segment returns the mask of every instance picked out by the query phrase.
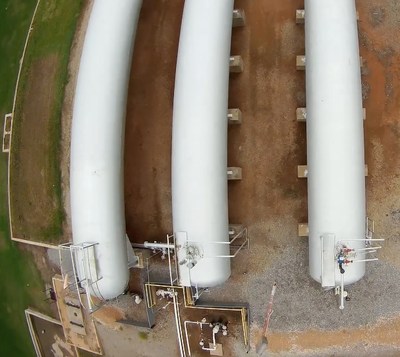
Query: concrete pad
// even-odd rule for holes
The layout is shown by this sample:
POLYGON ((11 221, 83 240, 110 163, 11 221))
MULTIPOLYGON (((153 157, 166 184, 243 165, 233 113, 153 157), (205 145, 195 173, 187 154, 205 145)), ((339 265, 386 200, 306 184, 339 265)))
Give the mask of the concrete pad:
POLYGON ((297 170, 297 177, 300 178, 307 178, 308 171, 307 166, 308 165, 298 165, 297 170))
POLYGON ((242 169, 239 167, 228 167, 227 170, 227 176, 228 180, 241 180, 242 178, 242 169))
POLYGON ((230 236, 234 236, 243 230, 244 226, 241 224, 229 224, 229 234, 230 236))
MULTIPOLYGON (((53 283, 53 287, 57 297, 57 307, 61 324, 62 324, 67 343, 71 344, 79 348, 98 354, 102 354, 102 349, 97 334, 96 328, 88 307, 86 303, 86 297, 82 296, 80 300, 78 296, 78 292, 70 289, 64 289, 64 279, 60 276, 57 275, 52 278, 53 283), (78 306, 81 312, 81 321, 84 326, 85 334, 78 332, 76 328, 79 327, 73 323, 71 325, 71 315, 69 309, 71 307, 78 306), (80 302, 82 302, 86 306, 82 309, 80 302)), ((76 311, 77 307, 72 311, 76 311)))
POLYGON ((138 268, 144 268, 144 263, 143 252, 135 250, 135 253, 138 259, 137 264, 135 267, 138 268))
POLYGON ((305 70, 306 62, 306 56, 304 55, 300 55, 296 56, 296 69, 299 70, 305 70))
POLYGON ((309 233, 308 223, 299 223, 298 226, 298 236, 301 237, 306 237, 310 234, 309 233))
POLYGON ((228 124, 241 124, 242 122, 242 113, 240 109, 236 108, 231 108, 233 109, 228 109, 227 118, 228 116, 228 124))
POLYGON ((299 9, 297 10, 296 11, 296 24, 304 24, 305 20, 305 10, 303 9, 299 9))
MULTIPOLYGON (((210 351, 210 355, 219 356, 223 356, 223 349, 222 344, 216 344, 216 349, 214 351, 210 351)), ((213 344, 211 342, 209 345, 209 348, 213 348, 213 344)))
POLYGON ((245 25, 245 13, 243 9, 234 9, 233 12, 233 19, 232 26, 233 28, 246 26, 245 25))
POLYGON ((239 55, 235 55, 237 56, 231 56, 229 65, 230 73, 239 73, 243 72, 243 60, 241 56, 239 55))
POLYGON ((300 122, 305 122, 306 120, 307 113, 306 108, 297 108, 296 111, 296 120, 300 122))

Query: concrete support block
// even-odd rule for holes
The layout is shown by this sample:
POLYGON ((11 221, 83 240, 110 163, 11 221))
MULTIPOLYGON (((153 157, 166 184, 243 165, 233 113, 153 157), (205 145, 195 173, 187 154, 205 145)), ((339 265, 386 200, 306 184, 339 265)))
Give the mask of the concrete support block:
POLYGON ((296 56, 296 69, 299 70, 305 70, 306 63, 306 59, 305 55, 298 55, 300 56, 296 56))
POLYGON ((306 108, 297 108, 296 111, 296 118, 298 122, 304 122, 306 121, 307 113, 306 108))
POLYGON ((228 167, 227 170, 227 176, 228 180, 241 180, 242 178, 242 168, 238 167, 228 167))
POLYGON ((144 260, 143 253, 139 251, 136 250, 134 251, 136 256, 138 260, 137 261, 137 266, 136 264, 135 268, 142 268, 140 269, 144 268, 145 264, 144 266, 144 260))
POLYGON ((233 28, 246 26, 245 25, 245 13, 243 9, 234 9, 233 12, 233 19, 232 26, 233 28))
POLYGON ((233 237, 242 231, 244 227, 242 224, 229 224, 229 236, 233 237))
MULTIPOLYGON (((297 168, 297 177, 300 178, 307 178, 308 172, 308 170, 307 165, 298 165, 297 168)), ((368 165, 365 164, 365 177, 369 176, 368 175, 368 165)))
POLYGON ((308 165, 298 165, 297 168, 297 177, 300 178, 307 178, 308 171, 307 166, 308 165))
POLYGON ((303 9, 299 9, 297 10, 296 11, 296 24, 304 24, 305 20, 305 10, 303 9))
POLYGON ((239 73, 243 72, 243 61, 241 56, 239 55, 235 55, 237 56, 231 56, 230 59, 229 68, 230 66, 230 73, 239 73))
POLYGON ((308 237, 309 233, 308 223, 299 223, 298 226, 298 236, 301 237, 308 237))
POLYGON ((223 348, 222 344, 216 343, 215 346, 211 343, 209 343, 209 347, 210 355, 215 356, 223 356, 223 348))
POLYGON ((227 117, 228 119, 228 124, 233 124, 233 125, 242 123, 242 113, 240 109, 236 108, 231 108, 233 109, 228 109, 227 117))

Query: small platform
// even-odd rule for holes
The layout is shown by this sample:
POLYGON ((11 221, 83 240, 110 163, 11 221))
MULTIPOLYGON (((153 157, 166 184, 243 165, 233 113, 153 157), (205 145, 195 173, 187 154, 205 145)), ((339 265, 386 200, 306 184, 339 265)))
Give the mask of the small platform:
POLYGON ((245 13, 243 9, 234 9, 233 12, 233 19, 232 26, 233 28, 246 26, 245 25, 245 13))
MULTIPOLYGON (((210 350, 210 354, 210 355, 217 356, 223 356, 223 349, 222 344, 220 344, 216 343, 216 349, 214 350, 210 350)), ((213 348, 213 344, 211 343, 210 342, 209 347, 211 349, 213 348)))
POLYGON ((305 107, 301 107, 296 109, 296 120, 299 122, 306 122, 307 112, 305 107))
POLYGON ((139 268, 143 269, 145 266, 144 261, 143 252, 135 250, 135 254, 138 260, 137 261, 137 266, 136 264, 135 268, 139 268))
POLYGON ((239 55, 235 55, 237 56, 231 56, 230 58, 229 67, 230 73, 239 73, 243 72, 243 61, 241 56, 239 55))
POLYGON ((298 236, 301 237, 308 237, 309 233, 308 223, 299 223, 298 226, 298 236))
POLYGON ((244 228, 245 227, 241 224, 229 224, 229 236, 234 236, 241 232, 244 228))
POLYGON ((242 178, 242 168, 238 167, 228 167, 227 170, 227 176, 228 180, 241 180, 242 178))
POLYGON ((242 122, 242 113, 240 109, 236 108, 231 108, 233 109, 228 109, 227 117, 228 119, 228 124, 236 125, 237 124, 241 124, 242 122))
POLYGON ((57 299, 57 307, 67 343, 71 344, 77 347, 91 352, 97 354, 102 354, 103 352, 98 337, 94 321, 86 303, 85 305, 86 298, 80 299, 79 300, 78 291, 73 291, 72 288, 64 288, 65 282, 61 276, 55 275, 52 280, 54 289, 57 299), (81 305, 82 301, 85 304, 83 309, 81 305))
POLYGON ((304 55, 300 55, 296 56, 296 69, 299 70, 305 70, 306 62, 306 56, 304 55))
POLYGON ((305 10, 303 9, 299 9, 297 10, 296 11, 296 24, 304 24, 305 20, 305 10))
POLYGON ((300 178, 307 178, 308 172, 307 165, 298 165, 297 168, 297 177, 300 178))

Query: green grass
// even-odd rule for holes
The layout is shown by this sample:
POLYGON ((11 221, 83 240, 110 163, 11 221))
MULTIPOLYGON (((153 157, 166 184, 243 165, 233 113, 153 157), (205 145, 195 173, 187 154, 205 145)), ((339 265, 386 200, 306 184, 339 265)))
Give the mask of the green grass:
MULTIPOLYGON (((0 356, 35 356, 25 320, 24 309, 29 306, 45 309, 42 299, 42 292, 43 286, 38 272, 28 254, 22 253, 11 243, 8 223, 7 186, 7 158, 6 154, 1 154, 0 159, 0 289, 1 293, 0 306, 0 356)), ((15 84, 20 58, 27 31, 36 0, 2 0, 0 10, 0 116, 4 119, 4 114, 11 111, 15 84)), ((3 124, 0 129, 2 138, 3 124)))
MULTIPOLYGON (((22 357, 35 355, 25 320, 24 309, 29 306, 37 309, 48 314, 48 304, 43 301, 43 282, 30 254, 19 251, 10 239, 7 198, 7 155, 0 153, 0 289, 1 293, 0 306, 0 356, 22 357)), ((1 121, 0 132, 2 137, 4 115, 11 111, 16 78, 26 35, 33 11, 37 0, 2 0, 0 7, 0 112, 1 121)), ((43 29, 51 34, 46 38, 37 39, 37 50, 32 46, 31 60, 45 54, 58 46, 67 46, 57 43, 63 32, 67 32, 66 37, 72 39, 73 29, 67 29, 68 23, 58 25, 52 21, 43 21, 43 29)), ((64 55, 62 62, 57 96, 59 104, 55 106, 54 118, 59 117, 63 88, 66 82, 68 54, 64 55)), ((75 11, 79 7, 80 1, 65 0, 56 2, 64 5, 63 11, 70 5, 75 11)), ((59 135, 59 121, 52 130, 59 135)), ((55 170, 53 174, 55 178, 59 173, 55 170)), ((53 137, 55 143, 59 137, 53 137)), ((61 190, 57 187, 59 196, 61 190)), ((44 0, 43 4, 49 3, 44 0)))
MULTIPOLYGON (((65 86, 68 80, 68 64, 71 47, 78 17, 83 4, 83 0, 42 0, 36 16, 30 41, 27 50, 20 83, 19 94, 17 99, 13 132, 11 177, 16 177, 25 163, 18 155, 21 144, 20 136, 22 128, 20 118, 24 112, 24 94, 27 88, 31 65, 41 59, 55 54, 58 58, 55 90, 52 97, 51 110, 52 115, 49 119, 50 126, 40 139, 48 144, 48 149, 45 158, 29 158, 38 168, 45 167, 46 171, 44 175, 46 179, 45 189, 54 204, 51 208, 47 207, 45 213, 50 219, 43 225, 43 221, 32 224, 33 218, 25 219, 24 214, 18 208, 18 204, 12 206, 13 217, 23 217, 20 221, 22 226, 16 227, 15 231, 26 238, 56 243, 60 242, 65 215, 62 198, 60 162, 61 122, 61 115, 65 86)), ((24 185, 17 181, 12 180, 12 194, 21 205, 25 196, 24 185)))

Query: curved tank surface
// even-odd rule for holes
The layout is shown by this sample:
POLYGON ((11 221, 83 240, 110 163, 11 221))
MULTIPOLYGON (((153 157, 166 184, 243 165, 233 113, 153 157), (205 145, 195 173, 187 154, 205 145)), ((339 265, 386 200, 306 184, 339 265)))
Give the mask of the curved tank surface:
POLYGON ((172 189, 173 227, 176 243, 180 248, 177 255, 179 262, 180 284, 185 286, 212 287, 224 282, 230 277, 230 258, 215 258, 229 254, 228 209, 227 184, 227 117, 230 51, 232 24, 233 0, 186 0, 181 28, 177 63, 173 115, 172 166, 172 189))
MULTIPOLYGON (((309 224, 309 260, 311 277, 326 287, 333 287, 341 282, 341 274, 334 259, 339 245, 360 249, 364 247, 365 231, 365 189, 364 144, 361 79, 356 9, 354 0, 305 0, 306 63, 307 123, 308 206, 309 224)), ((344 284, 351 284, 362 278, 365 272, 365 262, 345 266, 344 284)))
POLYGON ((104 299, 114 298, 122 293, 127 285, 129 277, 128 267, 123 190, 123 152, 125 117, 128 84, 135 34, 142 0, 120 0, 117 7, 114 2, 107 0, 96 0, 93 6, 86 34, 80 65, 74 105, 71 144, 70 183, 72 227, 74 245, 86 242, 97 242, 95 250, 95 260, 100 280, 92 286, 92 293, 104 299))

